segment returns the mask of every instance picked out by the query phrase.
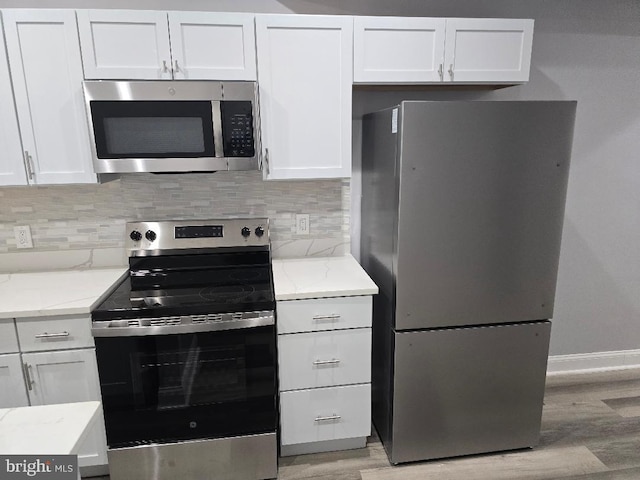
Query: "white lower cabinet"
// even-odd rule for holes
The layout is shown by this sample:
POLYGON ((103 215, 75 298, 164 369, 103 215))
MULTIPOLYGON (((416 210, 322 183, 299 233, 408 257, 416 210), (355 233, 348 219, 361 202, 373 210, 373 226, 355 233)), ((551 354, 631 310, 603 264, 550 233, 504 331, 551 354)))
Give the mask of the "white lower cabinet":
POLYGON ((280 402, 282 411, 287 413, 282 415, 281 424, 282 428, 281 441, 282 445, 298 444, 368 436, 371 428, 371 412, 370 408, 371 388, 370 384, 337 387, 309 389, 286 392, 281 393, 280 402))
POLYGON ((282 359, 296 359, 284 363, 280 366, 279 373, 280 389, 283 391, 299 389, 363 383, 368 383, 372 380, 368 361, 362 361, 369 358, 371 354, 371 328, 366 328, 355 329, 304 333, 292 335, 282 335, 279 339, 279 353, 282 359))
MULTIPOLYGON (((32 405, 42 405, 101 400, 100 389, 98 377, 95 349, 81 349, 28 353, 21 354, 27 374, 27 384, 32 405)), ((107 464, 106 451, 106 438, 103 422, 98 422, 79 451, 79 467, 107 464)))
POLYGON ((366 445, 366 438, 371 432, 371 295, 333 298, 277 301, 281 442, 281 456, 362 447, 366 445))
POLYGON ((0 355, 0 408, 9 408, 25 406, 29 405, 29 398, 28 398, 23 377, 22 364, 19 352, 11 354, 0 355))
MULTIPOLYGON (((0 408, 5 408, 101 400, 101 394, 93 339, 90 334, 90 318, 81 315, 71 316, 25 318, 0 322, 0 408)), ((107 448, 104 422, 101 418, 95 425, 79 450, 79 466, 88 472, 102 473, 107 463, 107 448)))

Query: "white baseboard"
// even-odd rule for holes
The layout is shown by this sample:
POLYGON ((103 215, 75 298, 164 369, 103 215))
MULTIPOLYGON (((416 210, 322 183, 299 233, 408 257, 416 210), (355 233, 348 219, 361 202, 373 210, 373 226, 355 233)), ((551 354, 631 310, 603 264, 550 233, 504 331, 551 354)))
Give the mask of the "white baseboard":
POLYGON ((555 374, 573 372, 584 372, 625 369, 636 367, 640 367, 640 349, 633 350, 598 352, 583 354, 562 355, 550 356, 548 360, 547 374, 555 374))

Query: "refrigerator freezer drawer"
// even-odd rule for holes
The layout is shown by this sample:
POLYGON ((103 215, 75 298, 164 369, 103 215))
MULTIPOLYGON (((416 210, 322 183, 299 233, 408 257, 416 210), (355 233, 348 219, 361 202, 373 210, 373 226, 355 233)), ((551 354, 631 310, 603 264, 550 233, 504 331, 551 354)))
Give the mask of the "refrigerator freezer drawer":
POLYGON ((392 462, 397 463, 521 448, 534 446, 538 442, 543 400, 551 323, 547 321, 530 323, 395 333, 395 374, 393 396, 392 438, 387 447, 392 462))

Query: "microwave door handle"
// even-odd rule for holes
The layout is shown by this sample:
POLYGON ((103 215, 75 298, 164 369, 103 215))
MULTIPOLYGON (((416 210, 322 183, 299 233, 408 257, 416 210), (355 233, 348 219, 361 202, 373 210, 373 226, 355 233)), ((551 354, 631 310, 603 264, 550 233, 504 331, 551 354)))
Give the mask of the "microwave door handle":
POLYGON ((222 128, 222 124, 221 101, 212 101, 212 113, 213 129, 214 145, 215 157, 220 158, 225 157, 224 150, 222 128))

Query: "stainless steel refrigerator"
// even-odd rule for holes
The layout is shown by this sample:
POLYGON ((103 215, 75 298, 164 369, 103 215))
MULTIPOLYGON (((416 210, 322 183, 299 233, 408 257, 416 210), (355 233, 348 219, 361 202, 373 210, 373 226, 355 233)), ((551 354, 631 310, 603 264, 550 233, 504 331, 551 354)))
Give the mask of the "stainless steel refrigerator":
POLYGON ((553 309, 576 105, 569 101, 439 102, 410 101, 363 117, 361 264, 381 289, 374 301, 372 372, 373 421, 392 463, 397 463, 530 447, 538 443, 553 309))

